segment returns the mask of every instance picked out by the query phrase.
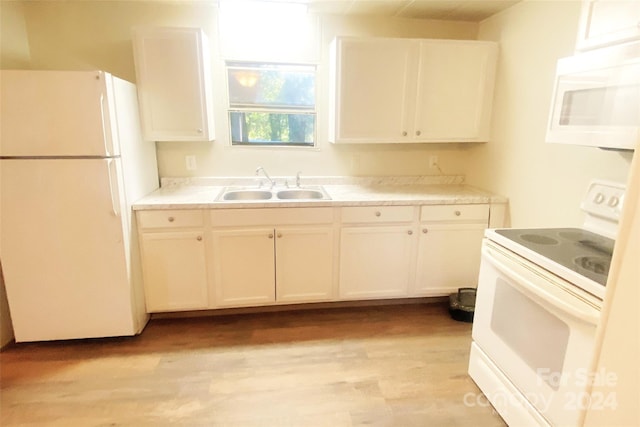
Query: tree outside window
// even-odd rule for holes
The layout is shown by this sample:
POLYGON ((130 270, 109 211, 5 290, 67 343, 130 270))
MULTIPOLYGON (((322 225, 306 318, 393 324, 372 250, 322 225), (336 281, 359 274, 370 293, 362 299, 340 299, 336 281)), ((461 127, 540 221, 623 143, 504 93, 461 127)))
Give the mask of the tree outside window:
POLYGON ((233 145, 305 146, 314 146, 316 117, 315 104, 315 67, 308 65, 298 65, 259 63, 227 63, 227 75, 229 94, 229 118, 233 145))

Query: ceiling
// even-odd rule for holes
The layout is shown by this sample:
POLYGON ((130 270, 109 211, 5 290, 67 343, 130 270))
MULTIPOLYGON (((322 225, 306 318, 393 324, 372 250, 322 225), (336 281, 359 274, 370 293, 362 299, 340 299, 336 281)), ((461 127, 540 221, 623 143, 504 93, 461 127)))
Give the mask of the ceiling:
POLYGON ((353 15, 370 15, 400 17, 404 18, 450 20, 479 22, 519 2, 521 0, 303 0, 302 3, 307 3, 310 11, 322 14, 353 15))

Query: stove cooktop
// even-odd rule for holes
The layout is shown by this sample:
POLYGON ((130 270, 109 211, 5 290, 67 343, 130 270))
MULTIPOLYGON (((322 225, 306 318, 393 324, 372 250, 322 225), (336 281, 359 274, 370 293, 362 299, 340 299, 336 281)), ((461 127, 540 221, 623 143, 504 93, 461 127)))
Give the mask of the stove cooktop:
POLYGON ((496 233, 562 266, 596 282, 604 287, 607 280, 615 241, 611 239, 580 228, 555 228, 551 229, 495 229, 496 233))

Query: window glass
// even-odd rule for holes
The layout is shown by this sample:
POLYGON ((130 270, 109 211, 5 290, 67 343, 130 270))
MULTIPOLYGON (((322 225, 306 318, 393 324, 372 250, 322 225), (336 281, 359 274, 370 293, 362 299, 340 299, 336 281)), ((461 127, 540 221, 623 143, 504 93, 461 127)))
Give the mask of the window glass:
POLYGON ((315 67, 307 65, 292 65, 261 63, 227 63, 227 75, 229 99, 229 119, 233 145, 308 146, 315 146, 315 67))

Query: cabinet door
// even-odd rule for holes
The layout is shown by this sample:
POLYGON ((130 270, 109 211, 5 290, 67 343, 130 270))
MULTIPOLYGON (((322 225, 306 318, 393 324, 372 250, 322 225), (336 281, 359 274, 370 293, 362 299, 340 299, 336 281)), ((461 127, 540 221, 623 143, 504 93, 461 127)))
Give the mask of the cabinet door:
POLYGON ((577 50, 587 50, 617 43, 621 43, 640 38, 640 2, 636 0, 584 0, 583 3, 577 45, 577 50))
POLYGON ((433 142, 480 141, 487 141, 489 137, 491 108, 497 56, 497 45, 492 43, 438 40, 420 41, 420 58, 417 82, 417 96, 415 114, 415 125, 412 136, 416 141, 433 142))
POLYGON ((332 79, 331 97, 332 95, 330 122, 334 128, 330 130, 330 141, 335 142, 396 142, 408 136, 407 110, 408 106, 409 82, 415 67, 416 45, 410 41, 399 39, 346 39, 335 40, 333 59, 336 63, 331 65, 332 79))
POLYGON ((329 227, 314 228, 309 226, 304 228, 281 228, 276 231, 276 264, 277 302, 302 302, 328 300, 333 297, 333 229, 329 227))
POLYGON ((256 228, 252 229, 239 229, 214 231, 212 240, 213 244, 212 254, 216 295, 216 306, 223 307, 258 305, 273 303, 275 298, 274 232, 273 228, 256 228))
POLYGON ((387 227, 351 227, 343 228, 341 232, 340 257, 340 297, 344 299, 399 297, 408 295, 410 281, 412 277, 411 271, 414 266, 411 256, 414 237, 413 232, 409 226, 389 226, 387 227))
POLYGON ((426 225, 422 224, 420 233, 418 254, 417 275, 413 295, 444 295, 455 292, 461 287, 476 287, 479 273, 481 244, 486 224, 442 224, 426 225))
POLYGON ((210 61, 206 37, 202 30, 195 28, 160 28, 138 28, 134 30, 134 52, 138 91, 140 102, 143 132, 146 139, 158 141, 205 141, 214 139, 212 114, 210 61))
POLYGON ((202 232, 196 231, 143 233, 141 240, 145 295, 148 312, 206 309, 208 305, 206 262, 206 251, 202 232))

